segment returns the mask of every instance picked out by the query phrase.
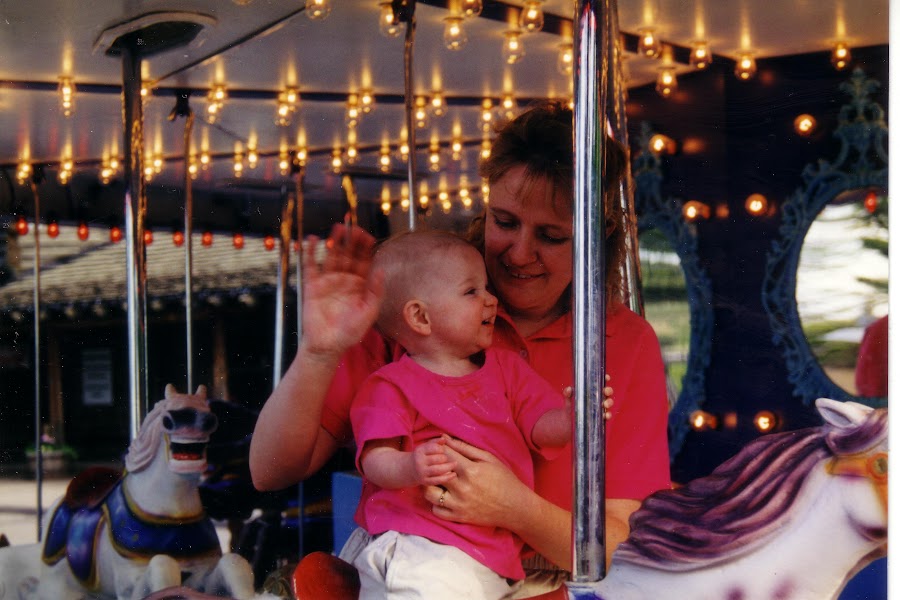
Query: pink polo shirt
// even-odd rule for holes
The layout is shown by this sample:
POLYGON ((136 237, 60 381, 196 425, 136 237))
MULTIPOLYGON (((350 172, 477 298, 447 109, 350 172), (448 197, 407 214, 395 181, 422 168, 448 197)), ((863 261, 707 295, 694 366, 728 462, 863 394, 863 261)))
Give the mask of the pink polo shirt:
MULTIPOLYGON (((515 353, 493 348, 486 352, 485 364, 473 373, 460 377, 447 377, 434 374, 406 356, 381 368, 364 382, 352 405, 350 416, 357 445, 357 465, 363 444, 371 440, 401 438, 401 449, 407 451, 424 442, 446 433, 490 452, 497 457, 523 482, 533 488, 532 454, 548 457, 557 456, 560 450, 545 451, 533 445, 531 435, 535 422, 548 410, 564 406, 564 398, 515 353)), ((357 514, 359 522, 372 536, 390 530, 424 537, 436 542, 457 547, 502 576, 517 579, 524 578, 520 555, 523 543, 514 533, 504 529, 451 522, 434 516, 431 504, 426 501, 419 486, 394 490, 382 489, 365 480, 366 489, 357 514)))

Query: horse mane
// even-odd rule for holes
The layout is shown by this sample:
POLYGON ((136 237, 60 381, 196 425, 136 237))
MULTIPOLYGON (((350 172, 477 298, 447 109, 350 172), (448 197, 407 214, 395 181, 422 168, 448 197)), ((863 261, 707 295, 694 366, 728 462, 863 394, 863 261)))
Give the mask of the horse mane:
POLYGON ((615 550, 615 560, 660 569, 683 571, 723 561, 751 550, 785 525, 799 511, 793 510, 812 469, 823 460, 832 456, 858 453, 875 445, 887 435, 887 415, 885 410, 874 410, 859 424, 851 428, 839 428, 829 425, 763 436, 751 442, 738 454, 718 467, 709 476, 697 479, 678 489, 660 491, 648 497, 630 519, 631 536, 615 550))
POLYGON ((200 386, 195 394, 182 394, 175 391, 174 386, 166 385, 165 398, 157 402, 154 407, 146 416, 140 428, 137 436, 131 443, 125 458, 126 471, 133 473, 141 471, 153 461, 163 437, 161 424, 163 416, 171 409, 178 408, 192 407, 202 411, 208 411, 209 407, 206 398, 206 386, 200 386))

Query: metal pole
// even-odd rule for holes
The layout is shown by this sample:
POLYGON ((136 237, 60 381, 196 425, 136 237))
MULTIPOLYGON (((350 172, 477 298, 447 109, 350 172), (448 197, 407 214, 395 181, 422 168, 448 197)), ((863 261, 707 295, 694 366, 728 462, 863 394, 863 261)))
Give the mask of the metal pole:
POLYGON ((273 367, 273 390, 279 383, 283 374, 284 337, 285 315, 285 298, 290 260, 292 227, 294 212, 294 195, 283 188, 285 200, 282 210, 280 230, 280 255, 278 277, 275 302, 276 311, 275 318, 275 341, 273 367))
POLYGON ((42 541, 42 518, 43 454, 41 446, 41 367, 41 343, 40 312, 41 308, 40 245, 39 227, 40 219, 40 203, 37 183, 33 179, 38 176, 35 172, 30 184, 34 201, 34 283, 33 292, 34 314, 34 383, 35 463, 37 522, 37 540, 42 541))
POLYGON ((143 176, 143 126, 142 101, 140 93, 141 81, 141 60, 137 49, 126 43, 122 48, 124 144, 127 155, 124 164, 124 210, 126 234, 126 268, 130 422, 131 441, 137 437, 143 416, 148 412, 148 402, 146 282, 146 250, 144 240, 144 220, 146 212, 146 201, 143 176))
POLYGON ((604 36, 609 35, 609 1, 578 0, 575 18, 575 106, 574 129, 575 172, 574 181, 574 328, 575 404, 573 522, 573 564, 571 589, 603 579, 605 567, 604 433, 602 415, 602 392, 604 377, 605 333, 605 304, 604 199, 602 185, 605 168, 605 117, 600 107, 606 106, 608 48, 604 36))
POLYGON ((415 27, 415 18, 414 11, 409 16, 405 35, 404 56, 405 108, 409 150, 407 163, 408 171, 409 202, 408 217, 408 228, 411 232, 416 229, 417 219, 415 198, 417 193, 416 180, 416 141, 414 111, 413 58, 415 27))
POLYGON ((193 214, 192 189, 192 179, 189 171, 190 163, 191 137, 194 119, 192 109, 187 116, 184 132, 184 183, 185 195, 184 218, 185 252, 185 291, 186 363, 187 393, 191 393, 194 389, 193 376, 193 345, 192 326, 193 322, 192 281, 192 230, 193 214))
MULTIPOLYGON (((302 340, 303 332, 302 316, 304 260, 303 235, 303 209, 304 199, 302 187, 305 170, 301 165, 296 174, 295 183, 297 236, 298 240, 296 275, 297 328, 297 342, 298 348, 302 340)), ((298 556, 303 557, 305 553, 304 543, 305 533, 304 519, 305 511, 304 482, 300 481, 297 485, 298 505, 297 533, 298 543, 298 556)), ((315 256, 315 247, 309 250, 315 256)))
POLYGON ((626 156, 625 175, 616 187, 616 201, 620 204, 622 217, 619 225, 625 233, 626 256, 623 268, 623 275, 629 306, 633 312, 643 316, 644 312, 643 305, 638 241, 637 220, 634 208, 630 150, 627 127, 626 108, 626 90, 622 65, 622 47, 618 23, 617 0, 609 0, 609 18, 610 30, 607 41, 608 55, 606 62, 609 66, 608 79, 610 108, 608 115, 613 137, 622 144, 626 156))

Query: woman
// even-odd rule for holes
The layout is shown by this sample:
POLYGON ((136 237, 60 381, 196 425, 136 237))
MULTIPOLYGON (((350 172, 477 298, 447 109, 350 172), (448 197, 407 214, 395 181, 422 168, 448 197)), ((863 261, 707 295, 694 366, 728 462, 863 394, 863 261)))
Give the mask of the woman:
MULTIPOLYGON (((573 215, 572 112, 562 103, 544 103, 525 112, 500 130, 481 172, 491 185, 487 213, 473 224, 473 237, 482 243, 489 280, 500 303, 494 336, 495 345, 517 351, 560 392, 573 381, 571 300, 573 215)), ((373 240, 363 232, 337 227, 331 237, 331 250, 320 272, 308 258, 304 295, 303 338, 295 360, 261 411, 251 445, 250 462, 255 486, 265 490, 282 488, 316 472, 340 445, 350 441, 349 407, 356 390, 370 373, 397 355, 372 329, 382 292, 379 273, 369 273, 373 240)), ((670 486, 666 437, 667 406, 662 362, 658 342, 648 323, 625 307, 620 275, 625 243, 617 204, 607 202, 607 371, 615 385, 616 397, 606 435, 606 545, 608 555, 628 534, 628 518, 648 493, 670 486)), ((427 487, 425 493, 440 518, 497 526, 515 531, 536 553, 524 562, 534 584, 523 587, 522 598, 558 587, 571 567, 571 451, 550 462, 536 457, 534 492, 489 454, 456 440, 447 451, 457 463, 457 477, 443 488, 427 487)), ((623 153, 612 151, 607 158, 607 172, 615 179, 624 167, 623 153)))

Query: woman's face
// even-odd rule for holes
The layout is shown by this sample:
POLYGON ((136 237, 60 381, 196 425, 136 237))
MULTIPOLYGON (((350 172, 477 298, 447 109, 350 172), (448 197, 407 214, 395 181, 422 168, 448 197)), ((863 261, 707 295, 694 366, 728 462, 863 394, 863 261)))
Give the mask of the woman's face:
POLYGON ((564 295, 572 280, 572 246, 573 228, 571 212, 571 201, 557 193, 556 197, 551 196, 552 185, 546 179, 529 182, 523 187, 525 180, 525 166, 518 166, 509 170, 491 186, 485 226, 485 261, 488 274, 497 295, 511 316, 538 319, 559 315, 566 309, 564 295))

